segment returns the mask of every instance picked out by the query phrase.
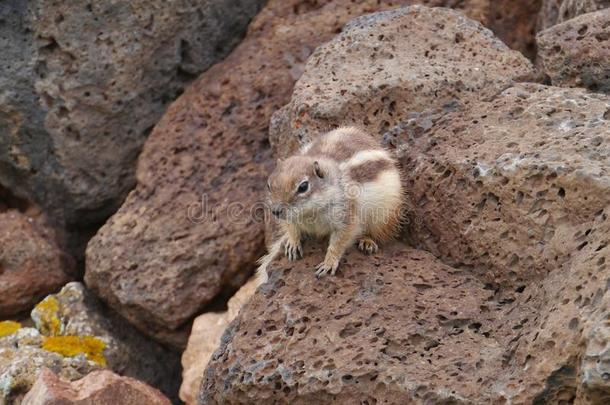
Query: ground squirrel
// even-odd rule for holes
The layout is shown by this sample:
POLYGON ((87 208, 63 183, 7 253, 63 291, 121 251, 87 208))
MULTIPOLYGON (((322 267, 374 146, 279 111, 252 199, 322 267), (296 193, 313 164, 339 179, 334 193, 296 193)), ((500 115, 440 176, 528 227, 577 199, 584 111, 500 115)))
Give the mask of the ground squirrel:
POLYGON ((394 236, 399 226, 404 196, 398 167, 395 160, 374 138, 357 128, 343 127, 324 134, 302 148, 299 153, 285 160, 280 160, 268 180, 269 207, 272 214, 280 220, 282 234, 272 245, 268 254, 260 259, 258 272, 260 284, 267 281, 267 266, 283 249, 290 261, 302 257, 302 238, 306 235, 317 237, 329 236, 329 244, 324 261, 316 267, 316 276, 320 277, 328 273, 335 274, 342 256, 347 248, 356 242, 359 249, 368 255, 378 251, 377 242, 386 240, 394 236))

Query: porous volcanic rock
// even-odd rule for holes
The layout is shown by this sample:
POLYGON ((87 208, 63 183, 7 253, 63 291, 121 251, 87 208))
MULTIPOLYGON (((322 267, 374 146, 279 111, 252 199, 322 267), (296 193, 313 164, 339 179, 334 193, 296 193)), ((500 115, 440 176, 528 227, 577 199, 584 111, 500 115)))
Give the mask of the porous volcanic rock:
POLYGON ((412 212, 410 233, 415 244, 452 263, 468 267, 491 283, 503 285, 544 277, 548 273, 569 263, 573 254, 583 248, 586 237, 574 236, 580 224, 590 221, 610 203, 608 175, 610 122, 610 97, 588 93, 582 89, 566 89, 525 83, 508 89, 492 98, 448 111, 442 111, 413 118, 409 126, 389 142, 396 145, 397 153, 405 172, 405 186, 410 192, 412 212))
POLYGON ((585 13, 589 13, 610 7, 610 0, 542 0, 542 5, 539 13, 537 25, 537 30, 541 31, 585 13))
POLYGON ((120 209, 88 244, 85 282, 102 298, 144 332, 165 340, 161 335, 178 328, 196 315, 224 288, 235 289, 242 285, 253 270, 255 261, 264 251, 264 228, 258 203, 263 193, 266 175, 272 165, 267 133, 271 113, 289 101, 294 83, 302 73, 305 62, 316 46, 332 38, 350 18, 366 13, 397 6, 403 2, 370 0, 356 3, 346 0, 312 2, 300 0, 272 0, 251 23, 247 37, 226 60, 207 71, 170 107, 147 141, 139 162, 137 173, 138 184, 120 209))
POLYGON ((168 104, 201 72, 225 56, 240 40, 250 19, 258 10, 263 0, 228 0, 220 1, 198 0, 76 1, 64 2, 7 0, 0 4, 0 163, 0 183, 20 196, 38 202, 50 216, 74 225, 84 226, 99 222, 115 211, 134 184, 135 163, 144 140, 168 104))
POLYGON ((411 193, 413 212, 409 232, 416 246, 430 251, 445 261, 475 274, 491 288, 499 292, 512 290, 520 292, 515 303, 526 305, 538 302, 539 312, 532 316, 519 308, 523 323, 513 343, 514 351, 510 361, 525 368, 527 377, 506 382, 515 403, 528 402, 537 397, 551 403, 584 395, 599 399, 607 395, 610 385, 602 377, 607 363, 599 362, 592 364, 591 359, 605 359, 604 342, 610 338, 603 324, 608 316, 607 295, 610 272, 605 264, 610 233, 610 224, 607 218, 610 202, 609 161, 610 97, 578 89, 567 89, 528 84, 513 87, 490 99, 448 112, 443 111, 414 118, 393 142, 396 146, 406 174, 406 185, 411 193))
POLYGON ((584 87, 597 92, 610 93, 610 8, 592 13, 584 14, 556 25, 539 33, 537 39, 539 50, 538 55, 542 70, 549 76, 553 85, 571 87, 584 87))
POLYGON ((323 248, 307 246, 305 259, 294 264, 283 260, 272 269, 269 282, 262 286, 229 327, 207 368, 198 403, 328 403, 362 401, 392 403, 579 403, 607 403, 610 392, 607 348, 610 344, 608 243, 610 239, 609 122, 604 116, 610 107, 610 97, 581 90, 521 83, 488 98, 410 116, 386 136, 387 143, 396 147, 413 207, 408 234, 416 246, 431 253, 394 243, 369 259, 352 249, 343 260, 338 276, 315 280, 313 268, 323 255, 323 248))
POLYGON ((127 377, 122 377, 107 370, 95 371, 76 381, 71 382, 64 380, 48 369, 43 369, 39 374, 35 384, 22 401, 22 405, 86 405, 101 404, 128 405, 171 405, 170 401, 159 391, 137 380, 127 377))
POLYGON ((199 404, 276 403, 306 404, 311 403, 410 403, 417 400, 429 403, 460 403, 473 398, 491 398, 480 390, 476 380, 490 381, 499 369, 508 339, 499 341, 490 335, 509 308, 494 308, 493 293, 473 277, 443 264, 430 254, 395 244, 383 246, 379 254, 369 258, 352 248, 344 258, 337 276, 316 280, 314 268, 324 255, 323 245, 306 246, 304 260, 290 264, 284 260, 270 273, 270 281, 259 289, 227 330, 218 351, 213 356, 204 376, 199 404), (490 313, 481 313, 480 306, 490 306, 490 313), (480 361, 479 351, 487 354, 484 363, 480 361))
POLYGON ((270 140, 277 157, 289 156, 301 145, 319 134, 340 125, 358 125, 376 135, 384 132, 409 113, 462 100, 484 98, 507 86, 514 80, 532 78, 533 66, 523 55, 510 49, 479 23, 449 9, 414 6, 361 17, 350 22, 342 33, 315 51, 308 61, 303 74, 296 84, 290 103, 274 114, 270 131, 270 140))
POLYGON ((258 285, 256 277, 252 277, 228 302, 228 309, 224 312, 208 312, 197 317, 194 321, 187 347, 182 356, 183 377, 180 389, 180 399, 188 405, 195 405, 200 388, 201 381, 204 371, 211 356, 220 344, 220 339, 224 331, 229 324, 237 315, 242 306, 247 302, 254 293, 258 285))
POLYGON ((178 354, 170 351, 146 338, 117 314, 107 308, 79 282, 68 283, 59 293, 47 297, 33 309, 32 317, 38 330, 46 336, 71 337, 71 336, 92 337, 103 343, 103 349, 99 354, 101 363, 118 374, 136 378, 162 390, 169 398, 176 398, 178 393, 180 367, 178 354))
POLYGON ((15 332, 5 336, 0 332, 0 405, 19 405, 24 396, 30 389, 36 380, 39 373, 43 367, 49 368, 67 380, 75 380, 80 378, 92 371, 101 368, 102 366, 87 359, 84 355, 80 355, 72 357, 65 357, 60 354, 42 349, 43 336, 34 328, 20 328, 15 332))
POLYGON ((45 295, 55 292, 70 280, 69 274, 71 267, 71 263, 58 244, 54 230, 46 224, 42 217, 32 217, 13 209, 4 211, 0 208, 0 318, 12 316, 30 309, 45 295))

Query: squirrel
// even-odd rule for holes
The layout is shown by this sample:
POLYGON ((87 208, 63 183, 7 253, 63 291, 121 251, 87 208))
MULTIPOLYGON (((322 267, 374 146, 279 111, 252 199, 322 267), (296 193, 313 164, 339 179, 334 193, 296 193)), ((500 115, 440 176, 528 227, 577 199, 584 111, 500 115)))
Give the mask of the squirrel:
POLYGON ((329 236, 329 242, 324 261, 316 266, 316 277, 319 278, 329 273, 334 275, 345 251, 354 243, 364 254, 375 254, 378 250, 378 242, 386 241, 396 235, 401 223, 404 194, 397 162, 392 157, 372 136, 355 127, 342 127, 322 135, 303 147, 299 153, 284 160, 278 160, 276 167, 267 180, 268 202, 271 213, 280 221, 281 235, 271 246, 268 253, 259 260, 258 277, 260 285, 268 280, 267 267, 283 249, 289 260, 295 260, 303 257, 302 240, 306 235, 318 238, 329 236))

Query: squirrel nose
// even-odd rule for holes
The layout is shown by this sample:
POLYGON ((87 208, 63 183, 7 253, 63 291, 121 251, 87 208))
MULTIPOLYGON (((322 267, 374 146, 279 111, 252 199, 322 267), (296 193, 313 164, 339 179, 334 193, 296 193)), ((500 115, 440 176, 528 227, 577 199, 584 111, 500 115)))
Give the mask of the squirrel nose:
POLYGON ((271 211, 273 215, 277 218, 280 218, 282 215, 284 210, 283 209, 280 205, 275 205, 271 207, 271 211))

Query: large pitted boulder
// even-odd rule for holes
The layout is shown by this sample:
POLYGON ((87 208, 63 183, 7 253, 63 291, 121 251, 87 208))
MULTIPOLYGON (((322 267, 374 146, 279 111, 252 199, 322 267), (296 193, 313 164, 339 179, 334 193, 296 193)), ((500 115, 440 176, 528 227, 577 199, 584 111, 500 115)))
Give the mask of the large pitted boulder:
POLYGON ((610 337, 604 325, 608 317, 607 294, 610 271, 605 264, 610 227, 607 217, 610 204, 609 162, 610 98, 577 89, 564 89, 531 84, 512 87, 488 100, 474 103, 449 113, 425 114, 412 120, 392 143, 397 145, 405 170, 407 184, 411 191, 413 211, 410 233, 416 245, 475 275, 498 293, 514 290, 520 292, 516 301, 522 322, 516 329, 510 363, 522 365, 527 375, 508 383, 515 403, 529 402, 537 397, 552 403, 577 395, 607 400, 610 385, 602 379, 606 369, 604 346, 610 337), (528 308, 536 308, 536 315, 528 315, 528 308))
POLYGON ((291 264, 284 260, 270 273, 270 279, 246 305, 224 335, 219 350, 214 354, 205 374, 199 404, 278 403, 292 404, 369 403, 403 404, 418 401, 429 403, 460 403, 477 397, 481 402, 492 397, 489 392, 481 392, 480 378, 490 384, 502 369, 502 357, 508 350, 509 336, 499 339, 494 332, 510 316, 510 306, 499 305, 493 291, 463 271, 448 267, 429 254, 396 244, 382 246, 381 253, 370 258, 351 248, 342 263, 338 275, 317 280, 313 270, 325 252, 320 246, 306 246, 304 260, 291 264), (481 307, 489 307, 489 313, 482 313, 481 307))
POLYGON ((117 314, 107 308, 80 283, 68 283, 58 294, 48 296, 33 309, 32 316, 38 330, 45 336, 42 348, 69 356, 76 350, 74 342, 83 339, 99 343, 100 350, 90 354, 90 358, 119 374, 136 378, 160 389, 170 397, 176 398, 178 392, 180 367, 178 355, 147 339, 117 314))
POLYGON ((537 30, 541 31, 568 20, 583 14, 598 11, 610 7, 610 0, 542 0, 542 4, 538 18, 537 26, 537 30))
POLYGON ((137 380, 127 377, 122 377, 107 370, 95 371, 79 380, 71 382, 63 379, 48 369, 42 369, 34 385, 22 401, 22 405, 91 405, 95 404, 132 405, 171 405, 170 401, 159 391, 137 380))
POLYGON ((461 103, 431 112, 410 115, 407 120, 385 136, 402 162, 413 205, 410 239, 429 253, 396 244, 385 247, 372 259, 352 250, 343 261, 339 276, 316 280, 312 269, 324 253, 320 247, 308 247, 305 260, 291 264, 283 260, 272 270, 269 283, 263 285, 227 330, 206 371, 199 399, 200 404, 270 402, 299 404, 359 401, 397 403, 557 403, 564 402, 606 403, 610 397, 608 350, 610 339, 608 300, 610 219, 609 147, 610 122, 604 118, 610 108, 610 97, 579 90, 528 84, 516 85, 486 99, 461 103))
POLYGON ((56 291, 69 281, 71 263, 58 244, 54 230, 46 224, 41 216, 31 217, 16 210, 2 211, 0 206, 0 318, 12 316, 30 309, 43 297, 48 294, 56 291))
POLYGON ((83 226, 103 220, 114 211, 134 184, 135 163, 143 142, 169 102, 182 92, 185 86, 201 72, 225 56, 241 38, 251 17, 259 10, 262 0, 231 0, 215 1, 201 0, 75 1, 65 2, 6 0, 0 6, 0 178, 0 183, 21 196, 37 202, 53 217, 62 218, 69 224, 83 226))
POLYGON ((554 86, 585 87, 598 92, 610 93, 610 29, 610 8, 600 11, 584 14, 556 25, 539 33, 537 39, 539 50, 538 54, 542 69, 550 78, 554 86))
POLYGON ((290 103, 273 116, 270 139, 277 156, 284 157, 291 154, 302 144, 321 132, 340 125, 354 124, 366 128, 373 134, 383 133, 408 113, 421 111, 432 106, 440 106, 462 100, 477 99, 489 96, 516 80, 533 77, 533 67, 523 55, 510 49, 479 23, 469 19, 457 12, 449 9, 413 6, 396 10, 373 14, 355 19, 347 25, 344 31, 328 43, 318 48, 308 61, 303 75, 296 84, 290 103))
POLYGON ((333 37, 350 18, 369 12, 394 6, 401 2, 370 0, 354 3, 348 0, 327 1, 314 4, 301 0, 272 0, 252 22, 247 37, 226 60, 210 69, 174 103, 152 133, 139 160, 137 175, 138 184, 123 205, 90 242, 87 251, 86 282, 97 294, 143 331, 165 340, 168 331, 176 330, 195 316, 223 289, 234 289, 242 285, 253 269, 255 261, 264 251, 264 228, 257 205, 272 161, 267 135, 270 116, 275 110, 289 101, 293 85, 302 73, 305 62, 315 47, 333 37))

